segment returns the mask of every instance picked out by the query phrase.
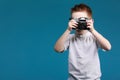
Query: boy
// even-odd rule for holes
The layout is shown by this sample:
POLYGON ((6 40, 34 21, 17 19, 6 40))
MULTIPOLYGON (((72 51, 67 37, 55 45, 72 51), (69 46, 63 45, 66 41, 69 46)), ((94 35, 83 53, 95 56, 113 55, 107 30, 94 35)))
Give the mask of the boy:
POLYGON ((69 76, 68 80, 100 80, 101 74, 99 58, 98 53, 98 48, 101 48, 107 51, 111 49, 111 45, 110 42, 99 33, 96 31, 93 24, 94 22, 92 18, 92 11, 89 6, 88 6, 85 4, 78 4, 80 5, 76 5, 72 8, 71 9, 71 18, 72 18, 68 23, 68 27, 63 34, 57 41, 54 48, 55 48, 55 51, 59 52, 63 52, 68 49, 69 51, 69 76), (79 18, 84 18, 86 19, 87 27, 89 29, 79 29, 78 22, 77 23, 76 19, 81 19, 79 18), (73 29, 75 30, 75 34, 70 34, 70 33, 73 29))

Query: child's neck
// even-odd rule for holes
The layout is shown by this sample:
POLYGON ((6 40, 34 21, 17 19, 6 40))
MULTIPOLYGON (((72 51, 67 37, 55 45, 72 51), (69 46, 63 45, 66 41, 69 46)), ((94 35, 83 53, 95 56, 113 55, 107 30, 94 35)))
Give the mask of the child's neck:
POLYGON ((77 34, 82 35, 88 32, 88 30, 79 30, 81 31, 76 31, 77 34))

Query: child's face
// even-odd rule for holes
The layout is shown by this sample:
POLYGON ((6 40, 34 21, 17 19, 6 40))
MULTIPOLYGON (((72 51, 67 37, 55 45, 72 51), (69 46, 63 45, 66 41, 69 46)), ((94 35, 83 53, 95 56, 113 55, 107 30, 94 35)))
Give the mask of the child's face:
POLYGON ((88 18, 92 18, 89 16, 88 15, 86 11, 81 11, 83 12, 73 12, 72 14, 72 18, 79 18, 83 17, 88 18))

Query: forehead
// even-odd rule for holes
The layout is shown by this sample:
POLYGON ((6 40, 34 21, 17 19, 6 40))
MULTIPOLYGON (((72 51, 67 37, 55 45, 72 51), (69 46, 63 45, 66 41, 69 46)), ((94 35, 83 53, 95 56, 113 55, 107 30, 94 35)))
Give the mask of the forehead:
POLYGON ((91 18, 87 15, 89 14, 85 11, 81 11, 83 12, 73 12, 72 14, 72 18, 78 18, 82 17, 91 18))

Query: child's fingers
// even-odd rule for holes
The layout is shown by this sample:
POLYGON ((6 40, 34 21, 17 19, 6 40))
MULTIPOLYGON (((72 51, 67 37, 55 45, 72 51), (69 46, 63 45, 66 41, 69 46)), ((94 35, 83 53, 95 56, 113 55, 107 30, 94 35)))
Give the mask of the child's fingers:
POLYGON ((73 19, 72 18, 71 23, 79 24, 73 19))

